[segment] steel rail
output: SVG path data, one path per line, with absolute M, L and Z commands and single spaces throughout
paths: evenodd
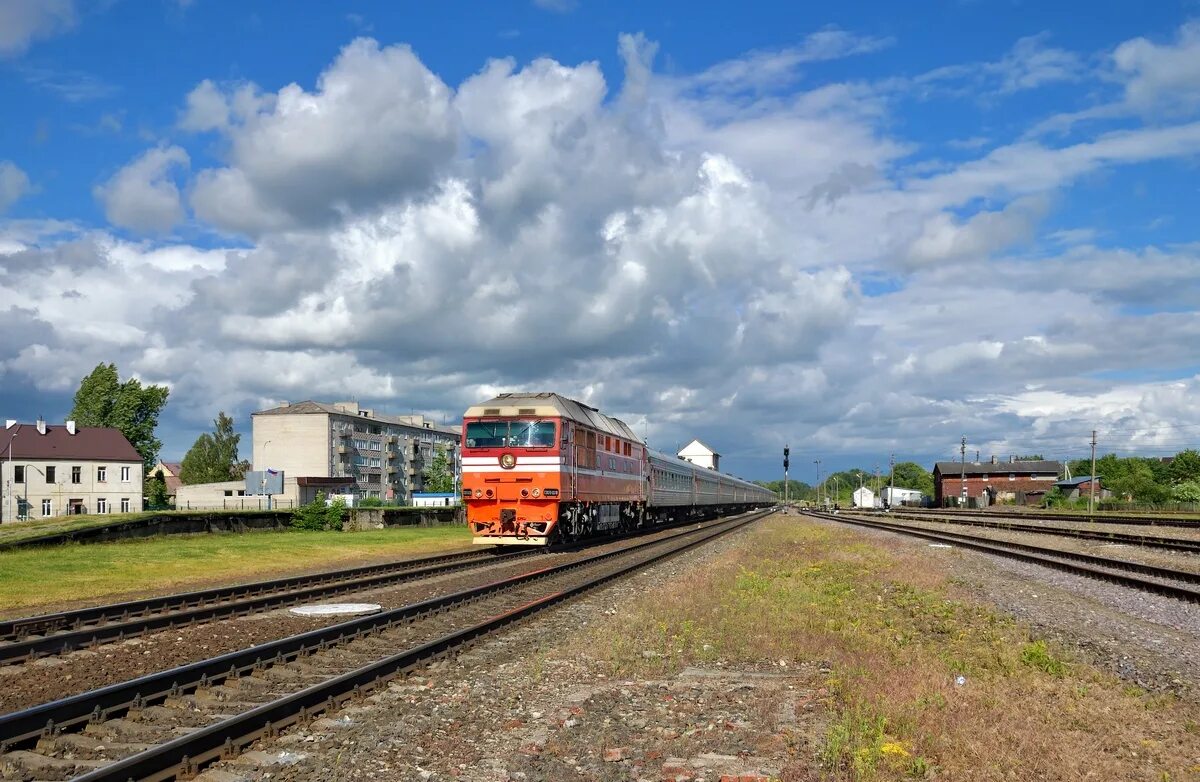
M 1121 524 L 1135 526 L 1157 526 L 1187 528 L 1200 528 L 1200 518 L 1182 518 L 1147 516 L 1124 516 L 1105 513 L 1077 513 L 1042 511 L 1005 511 L 989 509 L 973 510 L 966 510 L 950 508 L 922 508 L 898 506 L 911 513 L 954 516 L 973 516 L 1019 519 L 1023 518 L 1035 520 L 1065 521 L 1070 520 L 1100 524 Z
M 43 736 L 83 726 L 94 720 L 100 720 L 214 684 L 359 638 L 401 623 L 406 623 L 536 581 L 669 543 L 683 537 L 697 535 L 697 529 L 689 529 L 669 536 L 598 554 L 573 562 L 543 568 L 372 615 L 365 616 L 166 670 L 0 716 L 0 751 L 28 746 Z M 738 526 L 768 515 L 769 511 L 753 512 L 750 517 L 727 518 L 704 527 L 699 531 Z
M 1026 524 L 959 517 L 934 516 L 923 514 L 897 512 L 893 510 L 887 515 L 891 518 L 900 518 L 927 523 L 940 523 L 1039 534 L 1050 534 L 1081 539 L 1096 540 L 1162 548 L 1193 553 L 1200 553 L 1200 540 L 1190 540 L 1168 537 L 1083 529 Z
M 773 512 L 768 510 L 726 524 L 718 522 L 708 533 L 610 572 L 599 575 L 574 586 L 557 591 L 469 627 L 406 650 L 196 731 L 187 735 L 77 777 L 77 782 L 126 782 L 131 779 L 153 782 L 191 776 L 208 763 L 232 756 L 254 742 L 323 712 L 332 711 L 345 702 L 378 688 L 394 677 L 447 654 L 457 648 L 471 645 L 507 626 L 523 620 L 569 599 L 742 527 Z
M 39 627 L 47 635 L 25 636 L 0 645 L 0 663 L 21 661 L 138 636 L 158 630 L 175 628 L 212 620 L 261 612 L 301 601 L 375 588 L 513 560 L 538 554 L 540 549 L 498 553 L 483 549 L 446 555 L 213 589 L 9 621 L 0 627 L 13 637 L 17 633 L 32 633 Z M 70 622 L 71 630 L 51 630 Z
M 1200 590 L 1176 584 L 1146 579 L 1116 570 L 1124 570 L 1181 582 L 1200 583 L 1200 574 L 1192 573 L 1127 561 L 1071 552 L 956 533 L 939 532 L 902 525 L 871 521 L 855 517 L 806 511 L 812 517 L 938 541 L 954 543 L 962 547 L 1042 565 L 1076 574 L 1094 577 L 1189 602 L 1200 602 Z

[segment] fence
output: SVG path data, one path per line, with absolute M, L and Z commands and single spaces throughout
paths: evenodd
M 174 510 L 284 510 L 293 509 L 296 504 L 294 500 L 288 499 L 274 499 L 268 504 L 267 497 L 245 496 L 243 497 L 222 497 L 220 501 L 188 500 L 176 503 Z

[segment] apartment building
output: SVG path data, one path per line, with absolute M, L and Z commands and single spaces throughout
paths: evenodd
M 77 427 L 73 420 L 61 425 L 47 425 L 43 419 L 31 424 L 21 424 L 9 419 L 0 438 L 0 486 L 4 489 L 0 502 L 0 520 L 6 522 L 73 514 L 131 512 L 141 511 L 143 500 L 143 464 L 141 456 L 117 428 Z
M 424 490 L 423 474 L 438 450 L 446 451 L 452 465 L 457 465 L 461 428 L 436 424 L 419 415 L 389 415 L 361 407 L 355 402 L 322 403 L 309 400 L 252 413 L 253 465 L 256 470 L 281 469 L 288 478 L 353 478 L 353 492 L 359 497 L 411 503 L 413 493 Z

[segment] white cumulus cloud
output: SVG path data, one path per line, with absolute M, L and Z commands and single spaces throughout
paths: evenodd
M 120 170 L 105 183 L 95 188 L 95 196 L 103 206 L 108 220 L 113 224 L 143 232 L 166 232 L 182 220 L 184 214 L 178 186 L 172 177 L 177 169 L 188 167 L 190 160 L 187 152 L 177 145 L 150 149 Z

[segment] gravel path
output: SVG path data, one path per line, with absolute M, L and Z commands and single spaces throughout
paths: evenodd
M 1200 702 L 1200 606 L 1098 580 L 993 555 L 955 548 L 940 548 L 904 535 L 813 519 L 813 523 L 830 524 L 868 536 L 889 547 L 921 548 L 939 560 L 950 576 L 974 598 L 987 602 L 1029 624 L 1037 634 L 1077 650 L 1082 658 L 1148 690 L 1172 692 Z

